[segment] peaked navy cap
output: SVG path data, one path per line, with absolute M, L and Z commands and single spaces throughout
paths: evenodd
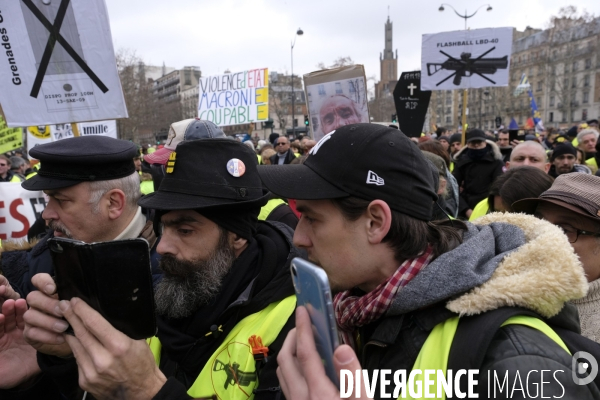
M 37 146 L 31 149 L 30 156 L 40 161 L 40 169 L 36 175 L 22 183 L 22 187 L 28 190 L 38 190 L 57 189 L 72 186 L 87 181 L 99 181 L 116 179 L 128 176 L 135 172 L 133 157 L 139 154 L 137 146 L 131 142 L 100 135 L 96 136 L 89 136 L 75 137 Z

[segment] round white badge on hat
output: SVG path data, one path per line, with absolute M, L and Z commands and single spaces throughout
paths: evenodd
M 236 158 L 232 158 L 234 159 L 230 159 L 227 163 L 227 170 L 232 176 L 237 177 L 241 177 L 245 172 L 245 164 L 240 160 Z

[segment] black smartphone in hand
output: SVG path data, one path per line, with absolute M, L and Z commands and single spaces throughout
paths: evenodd
M 69 300 L 74 297 L 80 298 L 97 311 L 115 328 L 133 339 L 144 339 L 156 335 L 156 321 L 149 246 L 147 241 L 141 238 L 92 243 L 87 243 L 65 238 L 50 238 L 48 242 L 54 267 L 58 296 L 60 300 Z

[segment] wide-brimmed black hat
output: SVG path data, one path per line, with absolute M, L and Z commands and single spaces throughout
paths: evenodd
M 165 167 L 165 175 L 158 190 L 141 198 L 138 203 L 143 207 L 160 210 L 172 210 L 197 209 L 220 207 L 239 207 L 250 208 L 261 207 L 267 203 L 268 191 L 262 187 L 261 181 L 257 171 L 257 155 L 247 146 L 234 140 L 213 138 L 181 142 L 170 156 Z
M 438 184 L 438 173 L 425 158 L 419 148 L 399 130 L 375 124 L 362 123 L 343 126 L 323 137 L 311 150 L 304 164 L 291 165 L 258 166 L 258 170 L 265 185 L 274 193 L 286 198 L 309 200 L 330 199 L 352 196 L 367 200 L 383 199 L 394 210 L 421 220 L 431 220 L 433 203 L 437 200 L 436 188 Z
M 133 159 L 138 153 L 137 146 L 131 142 L 112 138 L 105 136 L 85 136 L 66 139 L 37 146 L 31 149 L 30 156 L 39 160 L 41 166 L 36 175 L 22 183 L 22 187 L 28 190 L 43 190 L 58 189 L 73 186 L 82 182 L 102 181 L 122 178 L 133 174 L 135 170 Z

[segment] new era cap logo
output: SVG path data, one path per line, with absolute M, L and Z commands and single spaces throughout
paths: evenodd
M 334 130 L 320 139 L 318 143 L 309 151 L 309 155 L 316 155 L 316 154 L 322 145 L 331 138 L 331 137 L 335 132 L 335 130 Z
M 375 173 L 374 172 L 369 170 L 366 182 L 368 184 L 374 184 L 380 186 L 384 185 L 384 179 L 380 177 Z

